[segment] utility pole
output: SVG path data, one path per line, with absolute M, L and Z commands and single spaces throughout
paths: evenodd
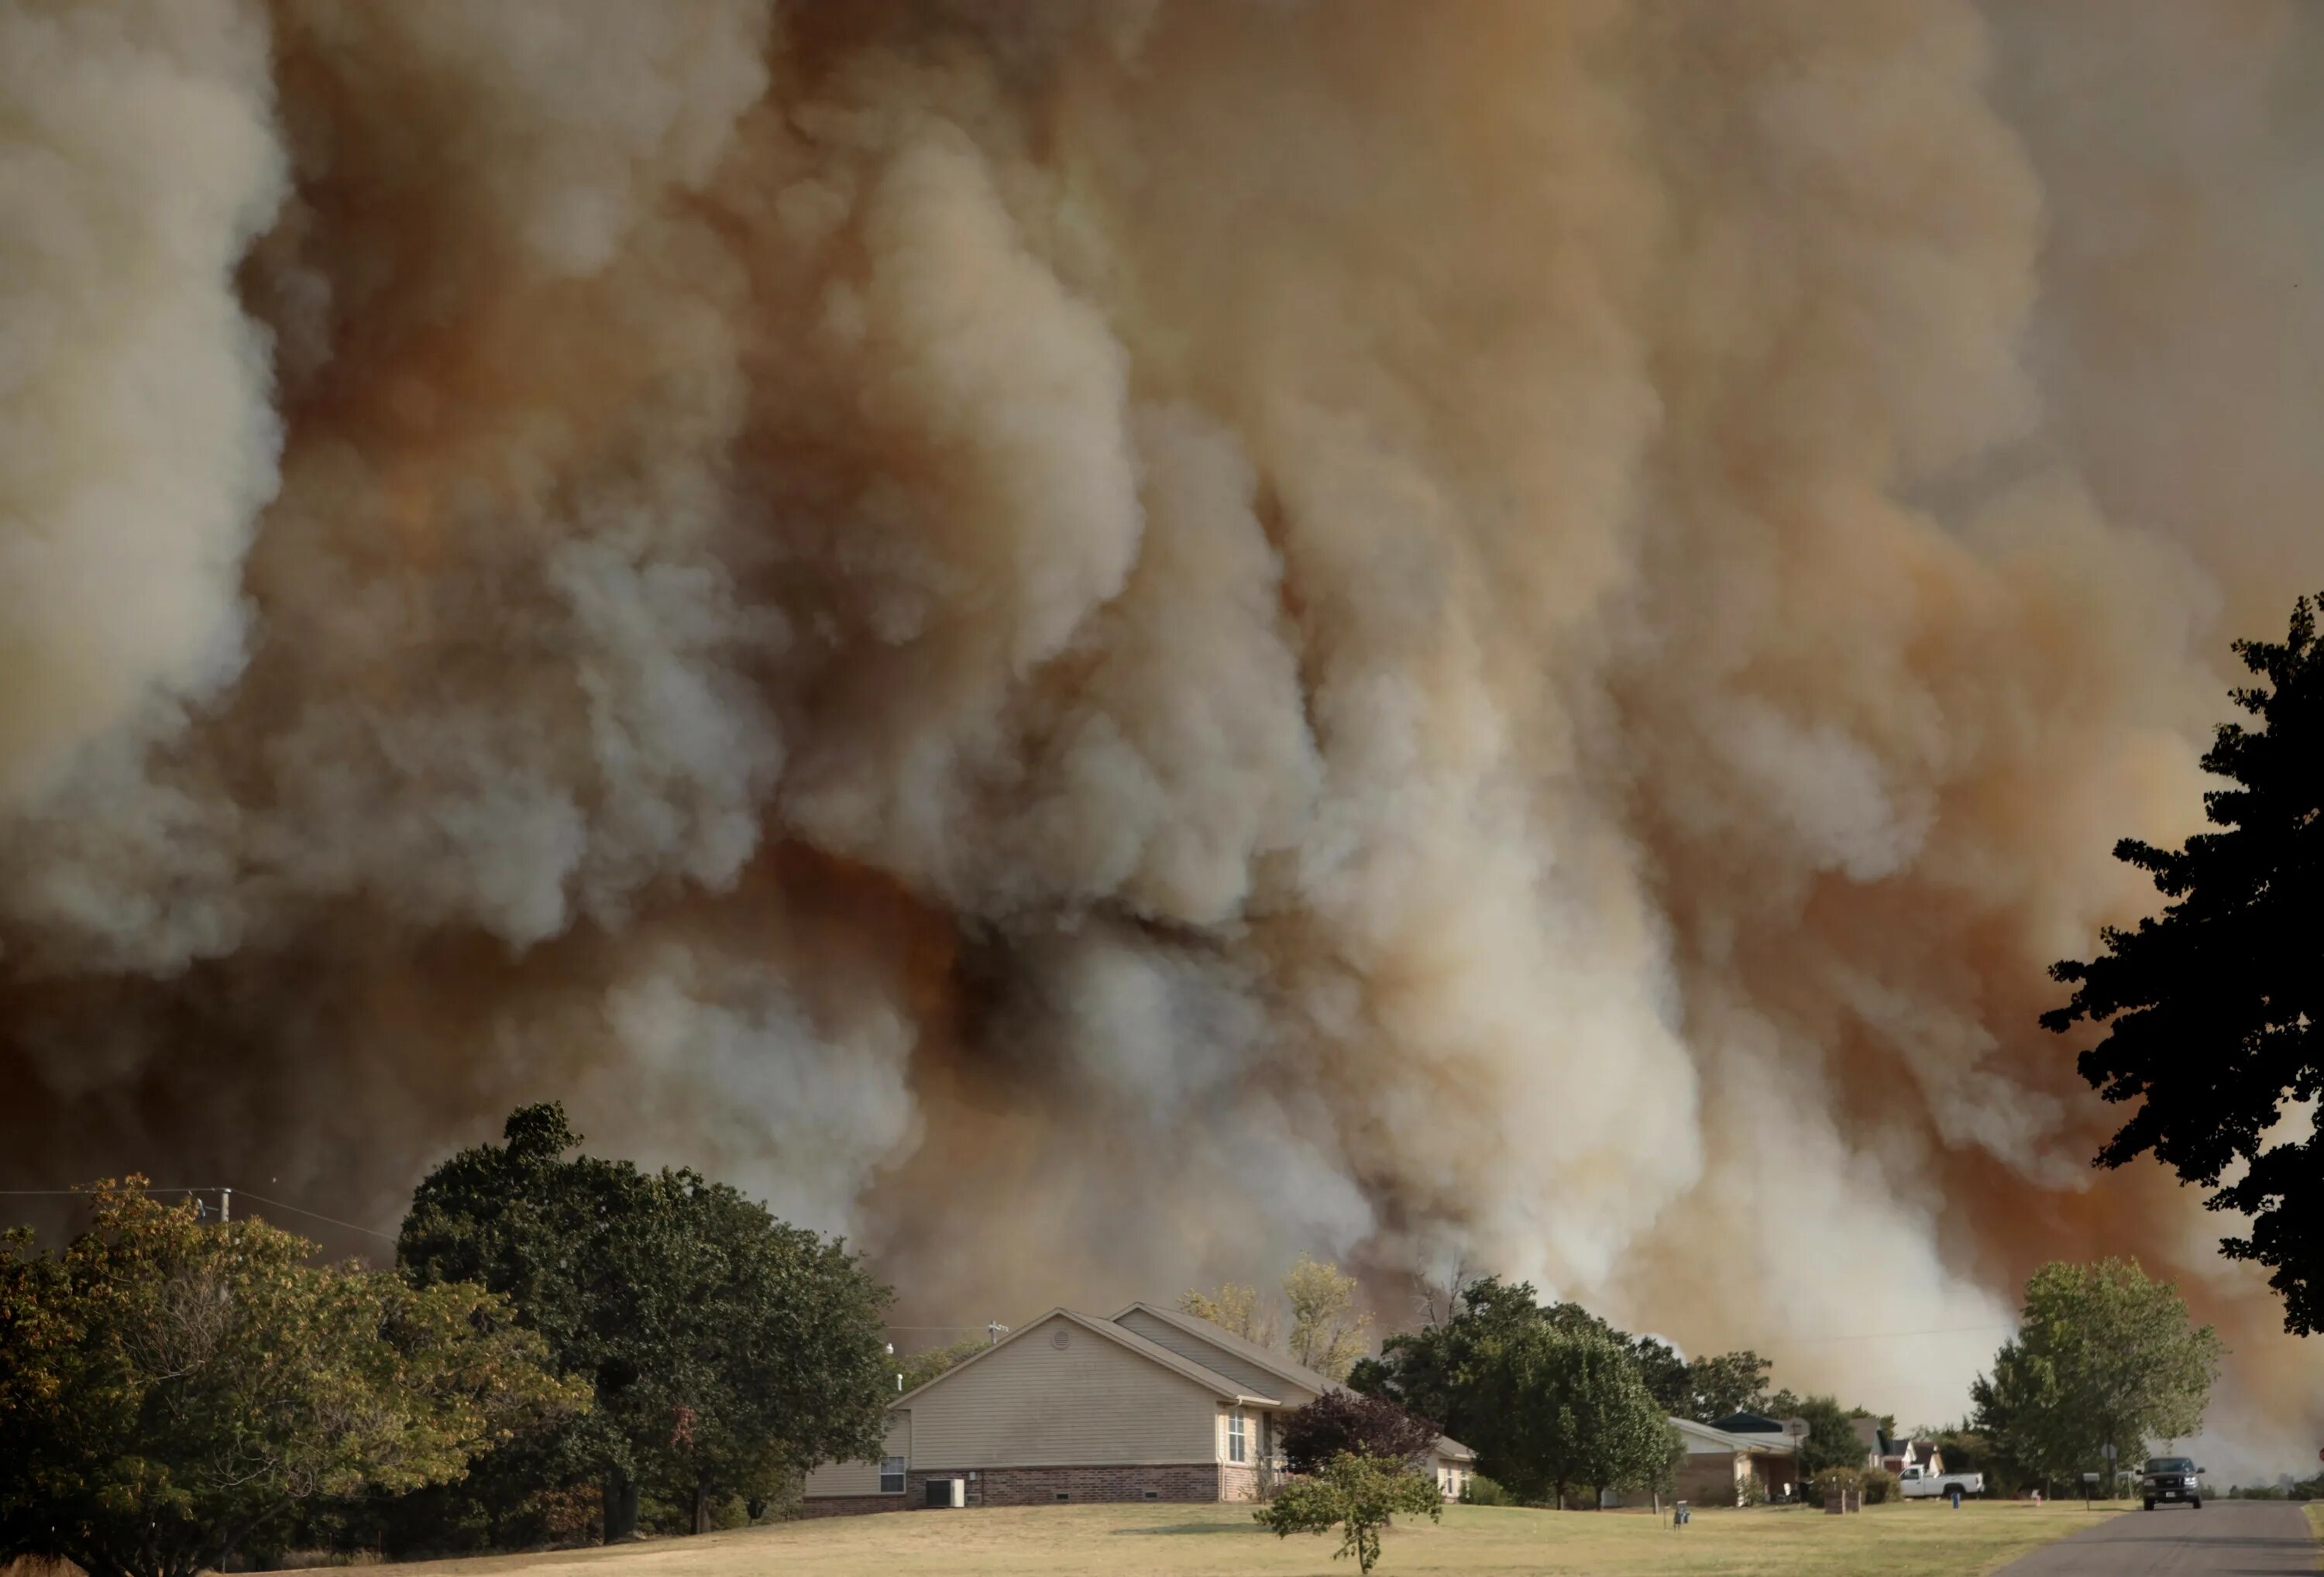
M 997 1344 L 999 1336 L 1008 1333 L 1010 1328 L 997 1323 L 988 1323 L 988 1346 Z
M 221 1187 L 220 1191 L 221 1215 L 221 1224 L 231 1223 L 231 1198 L 232 1189 L 228 1187 Z

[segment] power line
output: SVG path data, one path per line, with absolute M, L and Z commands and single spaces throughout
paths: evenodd
M 237 1189 L 239 1196 L 307 1217 L 392 1242 L 401 1241 L 397 1235 L 365 1227 Z
M 69 1188 L 66 1189 L 13 1189 L 0 1190 L 0 1196 L 93 1196 L 97 1190 L 90 1188 Z M 115 1190 L 146 1194 L 198 1194 L 218 1192 L 217 1185 L 198 1187 L 148 1187 L 134 1190 Z
M 232 1191 L 243 1198 L 391 1242 L 401 1241 L 397 1236 L 240 1189 Z M 89 1197 L 96 1192 L 91 1189 L 0 1189 L 0 1196 L 32 1197 Z M 221 1193 L 226 1185 L 208 1185 L 193 1187 L 146 1187 L 131 1191 L 147 1194 L 198 1194 Z

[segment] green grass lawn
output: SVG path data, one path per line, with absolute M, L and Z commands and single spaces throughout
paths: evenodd
M 894 1513 L 812 1521 L 604 1549 L 429 1563 L 425 1577 L 524 1573 L 522 1577 L 760 1577 L 770 1572 L 813 1572 L 818 1577 L 1178 1577 L 1353 1574 L 1352 1563 L 1333 1559 L 1337 1536 L 1278 1539 L 1253 1525 L 1247 1507 L 1137 1505 Z M 1462 1507 L 1448 1508 L 1443 1525 L 1399 1526 L 1388 1534 L 1379 1577 L 1456 1573 L 1468 1577 L 1975 1577 L 2034 1547 L 2116 1513 L 2073 1505 L 1969 1502 L 1957 1513 L 1939 1505 L 1882 1506 L 1844 1518 L 1802 1508 L 1699 1512 L 1689 1526 L 1672 1530 L 1646 1513 L 1563 1513 Z

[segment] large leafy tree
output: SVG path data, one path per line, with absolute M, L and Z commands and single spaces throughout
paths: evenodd
M 1667 1467 L 1674 1434 L 1625 1346 L 1597 1332 L 1536 1320 L 1495 1341 L 1478 1357 L 1469 1404 L 1468 1436 L 1486 1472 L 1526 1499 L 1551 1499 L 1562 1508 L 1568 1489 L 1583 1487 L 1596 1490 L 1654 1484 Z
M 1445 1314 L 1420 1330 L 1389 1335 L 1382 1343 L 1381 1357 L 1357 1361 L 1348 1379 L 1356 1390 L 1391 1397 L 1421 1416 L 1443 1418 L 1445 1430 L 1466 1443 L 1480 1353 L 1514 1332 L 1533 1323 L 1603 1338 L 1627 1350 L 1649 1393 L 1667 1415 L 1707 1422 L 1759 1401 L 1771 1366 L 1749 1351 L 1681 1359 L 1674 1350 L 1652 1336 L 1631 1336 L 1575 1302 L 1540 1303 L 1532 1286 L 1484 1277 L 1452 1288 Z
M 2319 600 L 2298 600 L 2283 642 L 2238 641 L 2234 650 L 2262 683 L 2233 692 L 2233 700 L 2260 725 L 2223 724 L 2201 764 L 2229 785 L 2205 794 L 2206 816 L 2220 830 L 2192 836 L 2175 852 L 2127 838 L 2116 845 L 2116 857 L 2149 872 L 2169 904 L 2129 931 L 2107 927 L 2100 957 L 2055 964 L 2052 977 L 2076 988 L 2068 1004 L 2043 1016 L 2043 1025 L 2063 1034 L 2085 1020 L 2106 1027 L 2106 1037 L 2080 1056 L 2080 1072 L 2110 1101 L 2142 1102 L 2097 1158 L 2116 1167 L 2149 1151 L 2187 1180 L 2214 1190 L 2206 1204 L 2250 1217 L 2249 1235 L 2223 1240 L 2225 1253 L 2269 1267 L 2292 1333 L 2310 1335 L 2324 1323 L 2324 1135 L 2271 1133 L 2288 1102 L 2324 1096 L 2324 651 L 2315 630 Z M 2244 1173 L 2222 1187 L 2222 1176 L 2239 1161 Z
M 893 1385 L 881 1325 L 890 1295 L 841 1244 L 785 1224 L 734 1191 L 685 1169 L 647 1174 L 628 1162 L 570 1154 L 580 1142 L 558 1105 L 534 1105 L 510 1116 L 502 1143 L 461 1152 L 422 1180 L 402 1230 L 398 1260 L 419 1285 L 475 1280 L 511 1298 L 519 1320 L 545 1337 L 554 1367 L 591 1388 L 596 1406 L 533 1446 L 534 1458 L 551 1473 L 594 1476 L 602 1483 L 608 1542 L 635 1531 L 641 1488 L 649 1484 L 692 1506 L 694 1529 L 706 1530 L 715 1497 L 770 1495 L 784 1480 L 823 1461 L 878 1456 Z
M 1380 1358 L 1360 1360 L 1351 1370 L 1349 1384 L 1359 1391 L 1389 1397 L 1418 1416 L 1441 1420 L 1446 1433 L 1471 1446 L 1481 1400 L 1479 1388 L 1485 1356 L 1516 1334 L 1546 1321 L 1530 1284 L 1508 1284 L 1488 1276 L 1460 1286 L 1447 1318 L 1417 1331 L 1393 1334 L 1383 1340 Z
M 467 1281 L 415 1289 L 391 1273 L 309 1264 L 315 1245 L 260 1221 L 206 1224 L 190 1206 L 154 1202 L 136 1178 L 93 1188 L 94 1225 L 57 1253 L 42 1253 L 21 1230 L 0 1240 L 0 1554 L 69 1559 L 96 1577 L 182 1577 L 224 1565 L 271 1524 L 319 1498 L 402 1490 L 459 1477 L 473 1459 L 521 1429 L 585 1406 L 586 1389 L 557 1381 L 544 1367 L 542 1338 L 515 1325 L 506 1301 Z
M 1808 1423 L 1809 1432 L 1797 1446 L 1798 1471 L 1803 1480 L 1811 1479 L 1831 1468 L 1863 1468 L 1867 1453 L 1856 1429 L 1856 1420 L 1866 1415 L 1848 1410 L 1831 1395 L 1799 1396 L 1786 1389 L 1764 1399 L 1766 1415 L 1784 1419 L 1799 1418 Z
M 1998 1351 L 1991 1376 L 1979 1376 L 1972 1386 L 1977 1428 L 1987 1437 L 1997 1456 L 2032 1476 L 2052 1483 L 2102 1468 L 2105 1447 L 2112 1445 L 2118 1463 L 2135 1463 L 2149 1443 L 2196 1433 L 2225 1350 L 2210 1326 L 2195 1326 L 2174 1286 L 2147 1277 L 2135 1260 L 2110 1259 L 2085 1266 L 2053 1261 L 2028 1278 L 2017 1335 Z
M 1703 1424 L 1745 1410 L 1761 1410 L 1772 1364 L 1748 1349 L 1720 1354 L 1698 1356 L 1687 1362 L 1687 1397 L 1684 1407 L 1673 1407 L 1673 1413 Z

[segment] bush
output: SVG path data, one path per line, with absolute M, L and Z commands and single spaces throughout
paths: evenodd
M 1840 1490 L 1858 1491 L 1862 1489 L 1863 1473 L 1858 1470 L 1847 1467 L 1828 1467 L 1815 1474 L 1812 1481 L 1816 1490 L 1818 1503 L 1827 1503 Z
M 1462 1503 L 1484 1506 L 1517 1506 L 1518 1499 L 1496 1480 L 1480 1474 L 1471 1474 L 1459 1498 Z
M 1902 1499 L 1901 1480 L 1897 1475 L 1881 1468 L 1869 1468 L 1860 1474 L 1860 1485 L 1864 1504 L 1870 1506 Z

